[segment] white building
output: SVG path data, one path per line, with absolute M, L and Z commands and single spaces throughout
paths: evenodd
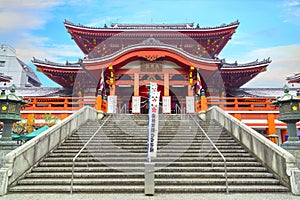
M 3 75 L 11 77 L 11 79 L 10 84 L 14 84 L 17 87 L 40 87 L 41 83 L 39 79 L 33 70 L 27 65 L 17 57 L 15 49 L 8 45 L 6 45 L 0 44 L 0 71 Z M 0 86 L 4 86 L 2 82 Z

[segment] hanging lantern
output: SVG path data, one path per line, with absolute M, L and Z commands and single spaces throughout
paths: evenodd
M 113 66 L 109 66 L 108 68 L 110 72 L 110 77 L 109 81 L 112 86 L 114 83 L 114 75 Z
M 195 68 L 193 67 L 195 66 L 190 66 L 189 77 L 189 84 L 192 85 L 193 85 L 194 80 L 193 79 L 193 72 Z

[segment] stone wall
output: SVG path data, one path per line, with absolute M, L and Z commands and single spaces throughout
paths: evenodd
M 290 188 L 292 193 L 296 195 L 300 195 L 300 182 L 296 180 L 300 180 L 300 171 L 297 166 L 296 162 L 296 158 L 290 153 L 284 149 L 275 144 L 254 130 L 227 113 L 218 107 L 212 106 L 206 113 L 206 120 L 214 120 L 218 122 L 222 126 L 240 143 L 254 156 L 279 178 L 284 185 Z
M 0 195 L 3 195 L 7 193 L 8 186 L 12 184 L 21 176 L 32 167 L 48 154 L 51 150 L 55 148 L 73 133 L 84 123 L 89 120 L 93 120 L 97 119 L 97 113 L 92 107 L 86 106 L 72 115 L 68 117 L 59 123 L 48 129 L 42 134 L 29 141 L 23 145 L 7 154 L 4 159 L 3 167 L 0 170 Z

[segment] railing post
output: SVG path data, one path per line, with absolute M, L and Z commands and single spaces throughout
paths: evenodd
M 95 108 L 97 111 L 101 111 L 102 99 L 102 95 L 98 95 L 96 98 Z
M 270 113 L 268 113 L 267 116 L 268 125 L 267 134 L 267 138 L 269 139 L 276 144 L 278 144 L 278 141 L 276 133 L 275 120 L 274 114 Z
M 64 109 L 67 109 L 68 107 L 68 100 L 69 99 L 65 98 L 64 103 Z
M 144 191 L 145 195 L 152 195 L 150 196 L 154 195 L 155 191 L 154 173 L 155 169 L 155 163 L 154 163 L 149 162 L 145 163 L 145 176 Z
M 208 109 L 207 100 L 206 98 L 204 89 L 202 87 L 201 92 L 200 100 L 201 104 L 201 111 L 206 111 Z
M 234 108 L 237 109 L 238 109 L 238 99 L 236 98 L 234 98 Z

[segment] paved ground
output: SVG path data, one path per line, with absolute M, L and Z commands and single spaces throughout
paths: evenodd
M 289 193 L 262 193 L 258 194 L 254 193 L 224 194 L 215 193 L 195 194 L 157 194 L 153 196 L 146 196 L 142 194 L 72 194 L 74 195 L 66 194 L 49 194 L 45 193 L 41 194 L 37 193 L 26 193 L 22 194 L 18 193 L 19 194 L 10 194 L 0 197 L 1 200 L 62 200 L 107 200 L 152 200 L 203 200 L 249 200 L 300 200 L 300 196 L 294 196 Z

